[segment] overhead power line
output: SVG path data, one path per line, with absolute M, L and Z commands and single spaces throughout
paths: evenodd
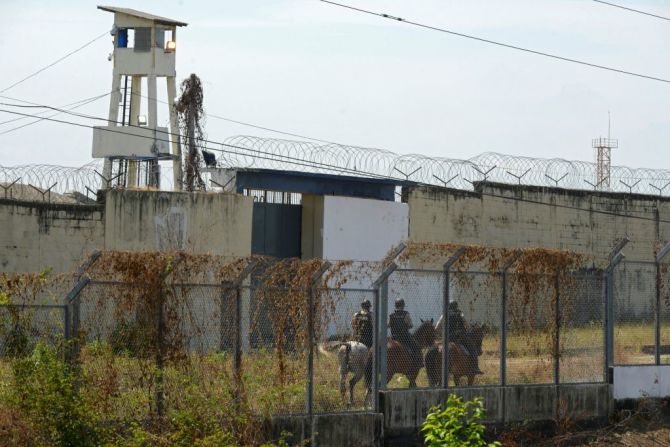
M 353 169 L 325 163 L 318 162 L 280 154 L 273 154 L 258 150 L 216 141 L 204 139 L 197 139 L 203 143 L 202 149 L 224 153 L 281 162 L 308 167 L 325 169 L 338 172 L 367 177 L 403 181 L 403 179 L 372 173 L 365 172 Z M 119 130 L 101 127 L 100 130 L 107 132 L 124 134 L 126 136 L 149 139 L 153 141 L 158 141 L 170 143 L 167 139 L 156 138 L 152 136 L 138 135 L 129 134 L 119 129 Z M 85 128 L 93 129 L 95 126 L 63 120 L 46 117 L 42 117 L 43 120 Z M 110 121 L 105 118 L 64 111 L 64 112 L 75 116 L 121 124 L 119 121 Z M 29 117 L 39 117 L 36 115 L 17 112 L 0 108 L 0 112 Z M 14 104 L 0 103 L 2 105 L 17 107 L 30 108 L 35 106 L 18 105 Z M 219 148 L 205 145 L 208 143 L 217 144 L 228 149 Z M 161 132 L 179 139 L 180 134 L 175 134 L 168 132 Z M 143 127 L 132 125 L 118 126 L 120 127 Z M 246 153 L 239 152 L 239 150 L 245 151 Z
M 670 21 L 670 18 L 663 16 L 651 13 L 636 9 L 624 6 L 609 2 L 601 0 L 593 0 L 594 2 L 606 5 L 625 10 L 649 16 L 668 21 Z
M 51 114 L 46 117 L 51 117 L 77 109 L 112 94 L 110 92 L 102 94 L 87 98 L 62 106 L 61 108 L 47 107 L 50 110 L 57 110 L 56 113 Z M 39 118 L 25 124 L 14 127 L 0 132 L 0 135 L 4 135 L 40 122 L 44 121 L 45 117 L 39 117 Z M 4 98 L 29 104 L 33 104 L 29 107 L 45 107 L 38 104 L 23 100 L 0 95 L 0 98 Z M 18 117 L 16 118 L 0 122 L 0 126 L 6 124 L 13 122 L 29 119 L 29 117 Z M 48 112 L 48 110 L 39 112 L 35 115 L 42 115 Z
M 109 33 L 105 32 L 100 35 L 89 41 L 83 45 L 59 58 L 53 62 L 17 81 L 0 91 L 1 94 L 37 75 L 67 58 L 82 50 L 103 37 Z
M 306 160 L 298 158 L 265 152 L 257 149 L 246 148 L 242 146 L 220 143 L 227 150 L 203 145 L 203 149 L 242 156 L 252 156 L 259 159 L 283 162 L 292 165 L 327 169 L 332 171 L 373 178 L 393 180 L 402 183 L 406 181 L 405 179 L 368 172 L 355 170 L 334 165 Z M 590 213 L 670 224 L 670 220 L 659 219 L 632 214 L 625 214 L 609 211 L 584 208 L 568 205 L 563 205 L 516 197 L 510 197 L 492 193 L 480 192 L 481 195 L 518 202 L 541 205 Z M 95 128 L 90 125 L 45 117 L 44 120 L 85 128 Z M 4 109 L 0 109 L 1 112 L 22 116 L 36 117 L 38 116 Z M 161 141 L 166 141 L 149 136 L 139 135 L 131 135 L 135 137 Z M 100 129 L 110 132 L 128 134 L 120 130 L 115 130 L 107 128 Z M 420 186 L 436 187 L 438 186 L 419 182 L 411 182 Z M 97 118 L 103 120 L 105 118 Z
M 329 144 L 339 144 L 332 141 L 325 140 L 295 133 L 275 129 L 259 125 L 237 120 L 225 117 L 207 112 L 205 116 L 217 119 L 245 126 L 293 137 Z M 136 93 L 131 91 L 131 95 L 135 95 L 146 99 L 150 99 L 148 96 Z M 163 104 L 170 105 L 167 101 L 156 99 L 156 101 Z
M 416 22 L 388 14 L 380 13 L 328 0 L 319 0 L 322 2 L 358 12 L 408 24 L 422 28 L 440 32 L 477 41 L 497 46 L 554 59 L 617 73 L 665 83 L 670 83 L 670 79 L 639 73 L 617 68 L 611 67 L 540 51 L 475 36 L 454 31 L 448 29 Z

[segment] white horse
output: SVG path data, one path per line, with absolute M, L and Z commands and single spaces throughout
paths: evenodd
M 337 355 L 339 367 L 340 381 L 340 391 L 343 402 L 346 400 L 346 379 L 349 372 L 353 373 L 352 377 L 349 381 L 349 405 L 354 405 L 354 387 L 365 375 L 369 351 L 366 345 L 356 341 L 350 341 L 346 342 L 332 342 L 319 345 L 319 350 L 326 355 L 332 355 L 327 351 L 337 349 Z M 366 401 L 367 399 L 367 390 L 366 392 Z

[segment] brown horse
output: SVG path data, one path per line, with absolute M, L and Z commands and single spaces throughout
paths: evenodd
M 460 378 L 467 377 L 469 386 L 473 385 L 475 376 L 477 373 L 472 357 L 464 350 L 462 346 L 450 341 L 448 353 L 449 374 L 453 376 L 455 386 L 460 386 Z M 438 387 L 441 383 L 442 367 L 443 343 L 437 343 L 428 350 L 425 356 L 425 365 L 430 387 Z M 482 345 L 484 334 L 483 328 L 474 324 L 468 332 L 466 336 L 467 344 L 466 348 L 478 356 L 482 356 Z
M 387 384 L 397 372 L 404 375 L 409 379 L 409 388 L 416 387 L 416 379 L 421 368 L 423 367 L 421 353 L 417 353 L 419 357 L 418 362 L 409 350 L 404 345 L 393 339 L 389 338 L 387 341 Z M 421 349 L 433 346 L 435 342 L 436 334 L 432 319 L 425 321 L 421 320 L 421 325 L 411 334 L 419 348 Z M 366 385 L 369 393 L 371 389 L 373 356 L 371 349 L 366 366 Z

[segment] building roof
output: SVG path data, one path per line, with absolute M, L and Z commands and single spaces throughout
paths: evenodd
M 152 21 L 158 24 L 168 25 L 183 26 L 187 26 L 187 23 L 163 17 L 140 11 L 128 8 L 117 7 L 113 6 L 104 6 L 98 5 L 97 8 L 101 10 L 116 13 L 120 13 L 136 17 L 143 19 Z
M 246 189 L 251 189 L 315 194 L 320 195 L 336 195 L 394 201 L 396 186 L 404 186 L 413 185 L 415 182 L 393 179 L 364 177 L 295 171 L 249 168 L 232 168 L 223 170 L 235 171 L 235 187 L 237 192 L 241 193 Z

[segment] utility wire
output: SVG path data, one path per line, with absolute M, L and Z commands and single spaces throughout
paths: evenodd
M 670 18 L 663 16 L 651 13 L 636 9 L 632 8 L 601 0 L 593 0 L 594 2 L 606 5 L 625 10 L 657 18 L 668 21 L 670 21 Z
M 229 154 L 245 156 L 253 156 L 248 153 L 242 153 L 238 150 L 254 153 L 255 158 L 314 168 L 315 167 L 326 167 L 332 171 L 351 173 L 360 176 L 367 176 L 373 178 L 392 180 L 396 181 L 400 184 L 407 183 L 405 179 L 362 171 L 355 171 L 349 168 L 344 168 L 323 163 L 319 163 L 294 157 L 289 157 L 240 146 L 221 143 L 226 149 L 215 148 L 204 146 L 205 149 Z M 528 203 L 597 214 L 670 224 L 670 220 L 658 219 L 632 214 L 623 214 L 610 211 L 596 210 L 567 205 L 561 205 L 545 202 L 484 192 L 476 192 L 482 195 L 511 201 Z M 50 118 L 43 118 L 46 120 L 69 125 L 86 128 L 95 128 L 91 125 Z M 35 116 L 27 114 L 4 109 L 0 109 L 1 112 L 22 116 Z M 150 139 L 154 141 L 167 141 L 144 135 L 131 135 L 135 137 Z M 416 185 L 437 188 L 442 188 L 435 185 L 419 182 L 411 182 Z M 99 128 L 108 132 L 128 134 L 124 132 L 107 128 Z
M 237 124 L 271 132 L 288 136 L 329 144 L 340 144 L 330 141 L 316 138 L 294 133 L 279 130 L 254 124 L 233 119 L 213 114 L 207 112 L 205 116 L 217 119 Z M 131 95 L 135 95 L 147 99 L 152 99 L 145 95 L 140 94 L 131 91 Z M 168 102 L 156 98 L 157 102 L 171 106 Z
M 103 94 L 80 100 L 66 105 L 61 109 L 50 107 L 48 108 L 52 110 L 58 110 L 57 112 L 49 115 L 47 117 L 53 117 L 63 113 L 67 113 L 96 101 L 107 96 L 112 93 L 108 92 L 108 93 Z M 40 118 L 22 125 L 11 128 L 0 132 L 0 135 L 4 135 L 12 132 L 43 121 L 45 117 L 40 117 Z M 18 117 L 16 118 L 0 122 L 0 125 L 27 119 L 30 117 Z M 0 97 L 28 103 L 28 101 L 12 98 L 0 95 Z M 39 113 L 36 115 L 41 115 L 47 113 L 47 110 Z M 32 107 L 39 107 L 39 105 L 33 103 Z M 69 107 L 66 111 L 62 109 Z
M 145 126 L 133 125 L 88 114 L 84 114 L 51 106 L 32 103 L 28 105 L 18 104 L 13 104 L 0 102 L 0 105 L 21 108 L 45 108 L 57 111 L 63 113 L 82 118 L 108 122 L 127 127 L 146 128 Z M 334 165 L 315 161 L 311 161 L 285 155 L 281 154 L 274 154 L 275 156 L 288 160 L 313 163 L 311 167 L 316 167 L 359 175 L 366 175 L 375 176 L 379 178 L 387 178 L 396 179 L 393 177 L 385 177 L 379 174 L 366 173 L 350 168 L 344 168 Z M 253 151 L 255 155 L 244 154 L 247 156 L 258 156 L 261 152 L 256 150 L 237 146 L 232 146 L 223 142 L 210 140 L 203 138 L 197 138 L 197 140 L 205 145 L 210 144 L 215 144 L 223 146 L 227 146 L 242 150 Z M 177 139 L 181 138 L 181 135 L 170 132 L 162 132 Z M 221 151 L 221 149 L 206 147 L 208 149 Z M 162 141 L 169 143 L 169 140 L 156 139 Z M 56 120 L 48 120 L 53 121 L 61 122 Z
M 7 87 L 0 91 L 1 94 L 20 84 L 44 71 L 53 66 L 72 55 L 82 50 L 103 37 L 109 33 L 105 32 L 100 35 L 89 41 L 76 49 L 71 51 L 53 62 L 45 66 L 23 78 L 19 80 Z
M 670 83 L 670 79 L 667 79 L 626 70 L 597 64 L 531 49 L 501 42 L 466 34 L 435 26 L 428 25 L 412 21 L 399 17 L 383 13 L 379 13 L 372 11 L 328 0 L 319 0 L 322 2 L 358 12 L 400 22 L 419 27 L 477 41 L 541 56 L 599 69 L 651 80 L 666 83 Z
M 403 182 L 403 179 L 383 175 L 374 173 L 370 173 L 340 166 L 293 157 L 280 154 L 273 154 L 258 150 L 230 144 L 226 143 L 203 139 L 197 139 L 202 142 L 217 144 L 223 147 L 238 150 L 236 151 L 208 146 L 203 144 L 201 148 L 212 151 L 262 159 L 314 168 L 318 168 L 361 176 L 367 176 L 373 178 L 386 179 Z M 119 133 L 128 136 L 147 139 L 169 143 L 169 140 L 147 135 L 141 135 L 129 134 L 121 130 L 117 130 L 103 127 L 99 127 L 100 130 L 113 133 Z M 95 126 L 63 120 L 45 117 L 42 117 L 43 120 L 80 127 L 93 129 Z M 0 112 L 29 117 L 38 117 L 35 115 L 22 113 L 4 109 L 0 109 Z M 68 113 L 85 118 L 106 121 L 110 121 L 104 118 L 89 116 L 72 112 L 65 111 L 64 113 Z M 175 134 L 168 132 L 160 132 L 163 134 L 170 135 L 176 138 L 180 138 L 180 134 Z M 16 105 L 4 103 L 0 103 L 0 105 L 6 105 L 18 107 L 32 107 L 34 106 Z M 142 126 L 136 126 L 126 125 L 121 127 L 134 127 L 147 128 Z M 111 120 L 112 123 L 120 124 L 120 122 Z M 239 150 L 247 152 L 242 154 Z

